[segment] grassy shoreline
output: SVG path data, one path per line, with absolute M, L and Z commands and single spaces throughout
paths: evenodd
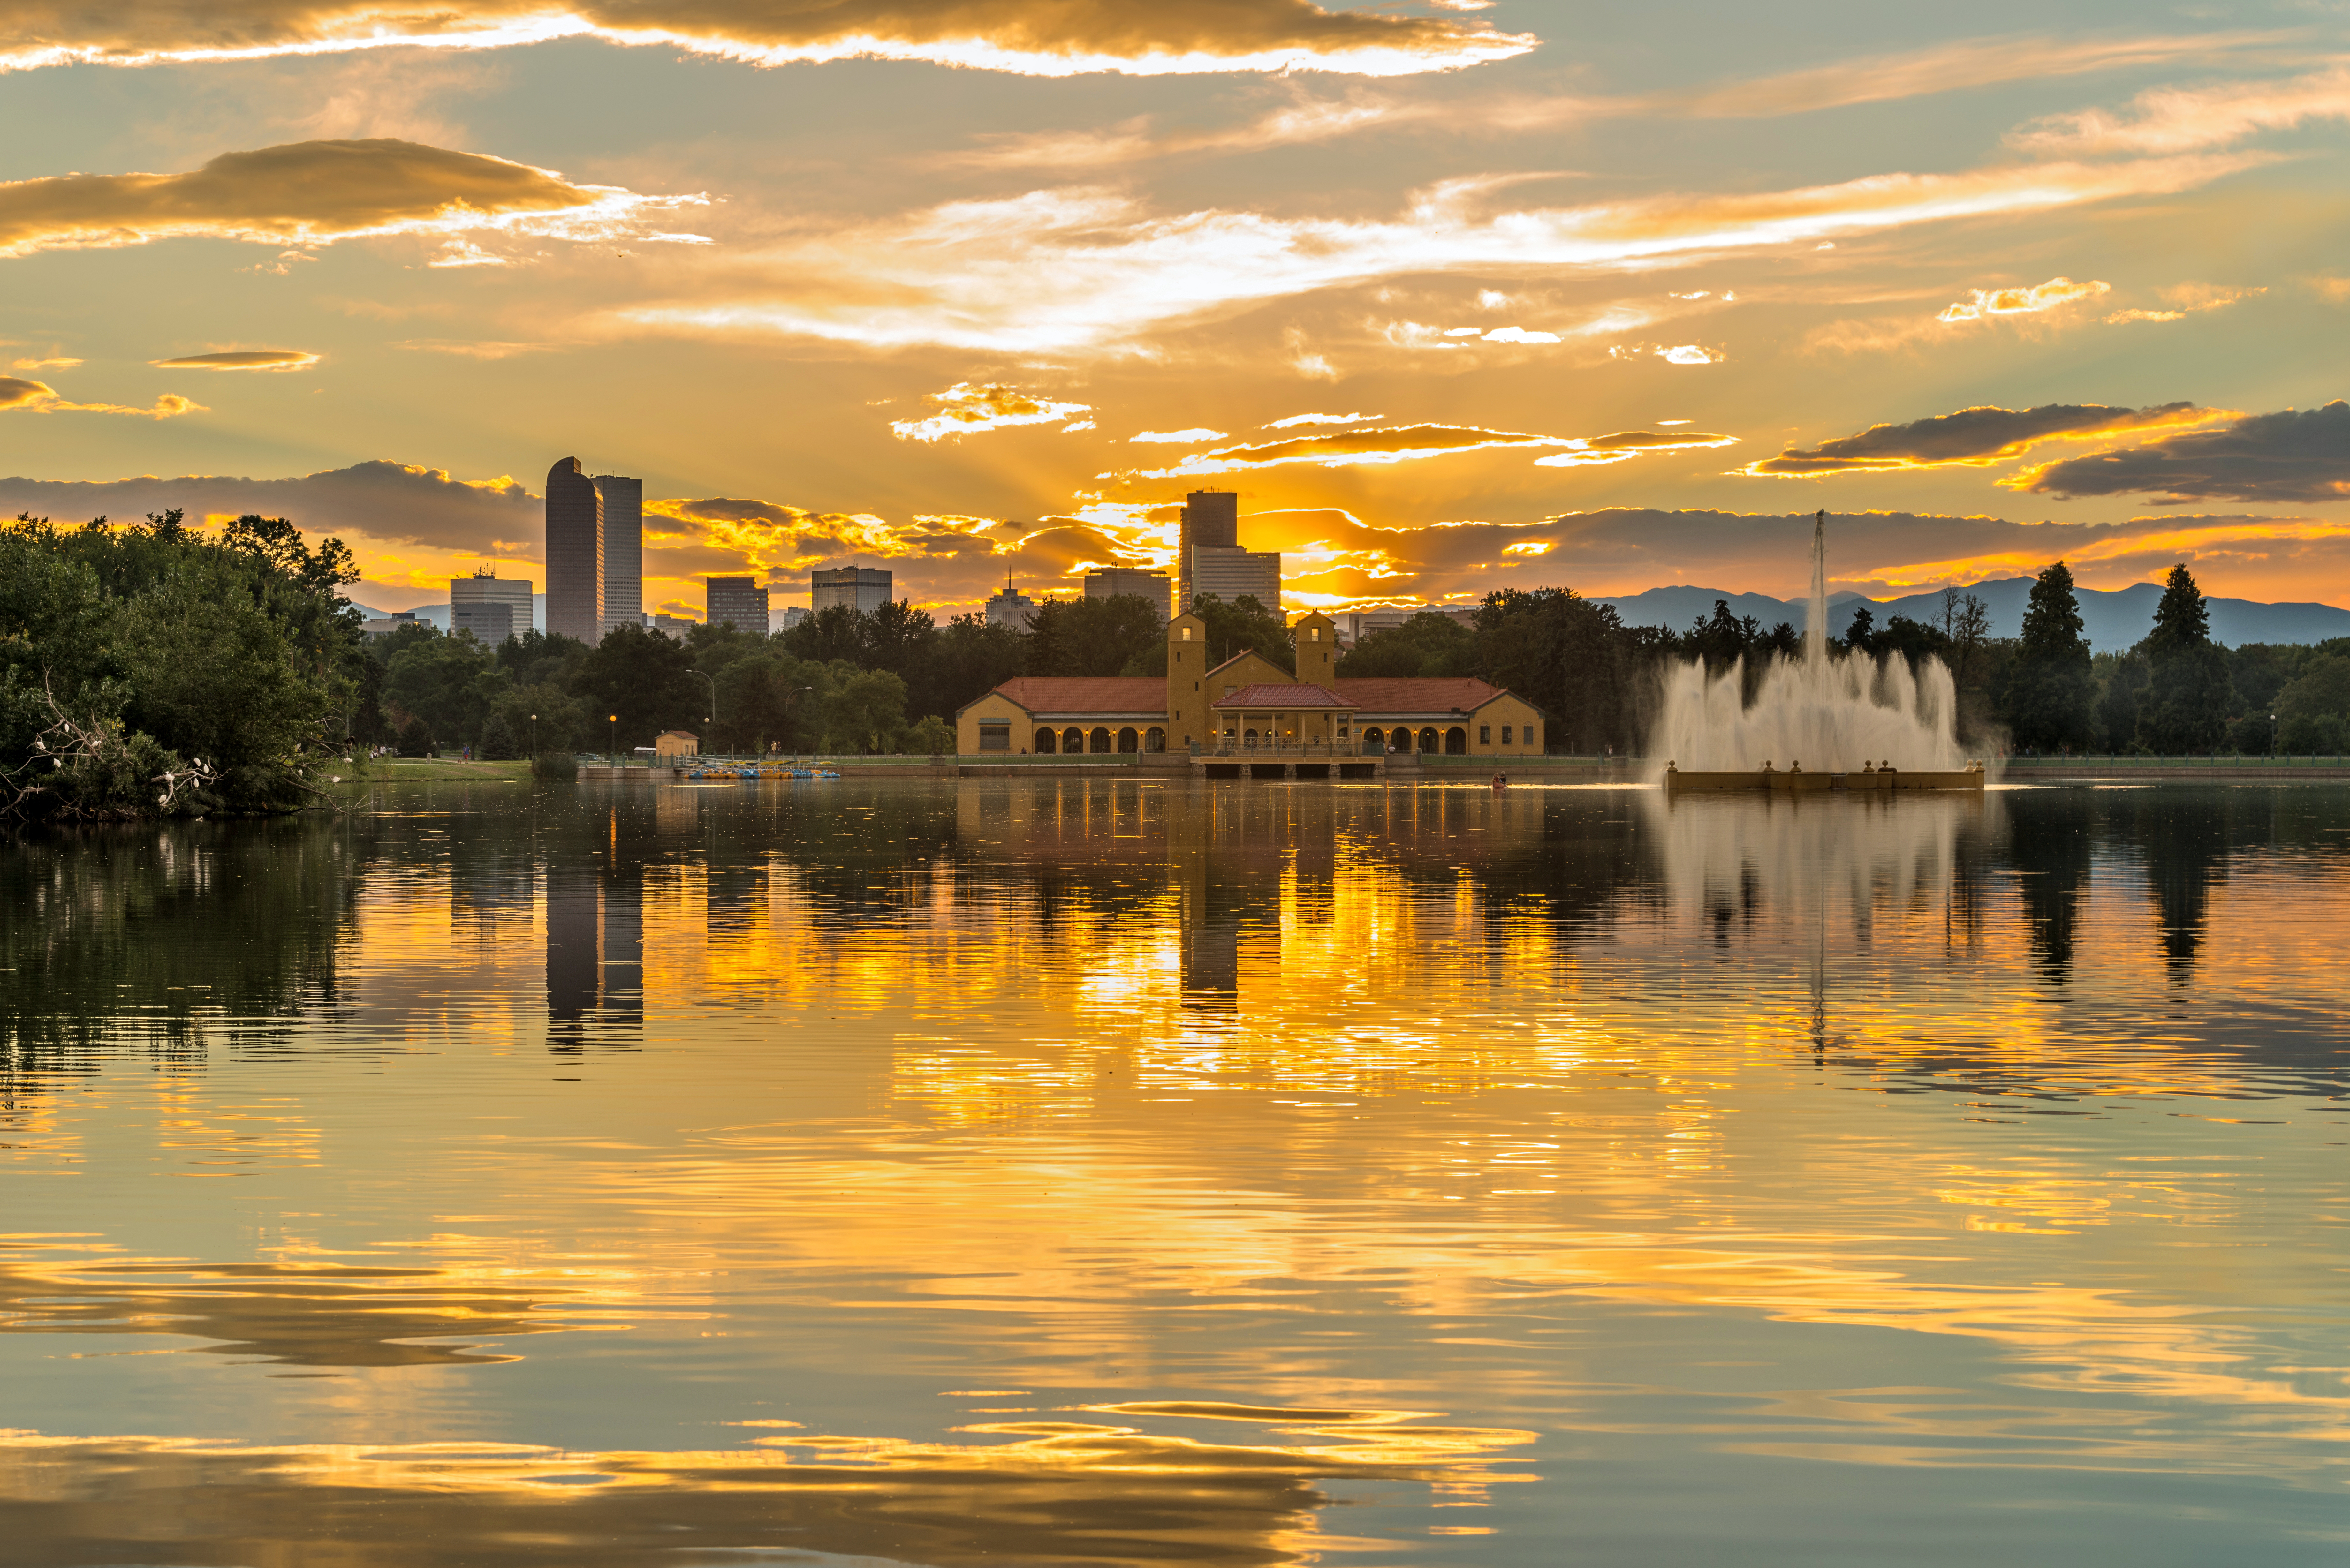
M 453 759 L 422 758 L 378 758 L 368 761 L 362 773 L 345 775 L 339 787 L 347 788 L 389 782 L 528 782 L 532 769 L 527 760 L 506 762 L 464 762 Z

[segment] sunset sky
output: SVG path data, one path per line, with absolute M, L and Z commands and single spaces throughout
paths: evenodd
M 1464 0 L 1323 10 L 1297 0 L 451 0 L 432 8 L 369 0 L 20 0 L 0 16 L 0 507 L 58 518 L 264 511 L 354 545 L 375 607 L 445 602 L 449 576 L 484 563 L 544 584 L 539 492 L 558 458 L 646 481 L 645 607 L 700 615 L 703 574 L 754 571 L 798 603 L 816 566 L 889 565 L 903 595 L 940 614 L 971 608 L 1005 577 L 1059 592 L 1087 565 L 1170 563 L 1175 503 L 1194 487 L 1241 491 L 1244 544 L 1284 551 L 1290 608 L 1472 599 L 1507 585 L 1618 594 L 1671 583 L 1796 594 L 1809 513 L 1834 514 L 1837 585 L 1881 596 L 2073 564 L 2084 586 L 2118 588 L 2187 559 L 2208 593 L 2350 604 L 2350 16 L 2333 4 L 1627 6 Z

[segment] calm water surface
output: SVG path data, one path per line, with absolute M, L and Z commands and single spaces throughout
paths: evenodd
M 0 1561 L 243 1568 L 786 1564 L 2318 1563 L 2350 1552 L 2349 791 L 2331 787 L 2006 791 L 1980 799 L 1665 801 L 1641 790 L 1157 784 L 1037 780 L 1005 783 L 403 787 L 339 822 L 190 825 L 0 847 Z

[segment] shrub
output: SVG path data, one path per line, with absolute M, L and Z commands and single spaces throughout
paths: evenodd
M 399 754 L 408 757 L 428 757 L 433 754 L 434 747 L 431 731 L 421 718 L 410 716 L 399 728 L 395 743 Z
M 494 712 L 483 730 L 477 753 L 482 760 L 495 761 L 518 760 L 522 754 L 521 745 L 503 714 Z

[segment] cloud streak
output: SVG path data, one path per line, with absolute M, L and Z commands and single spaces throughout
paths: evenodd
M 1013 352 L 1067 351 L 1130 340 L 1154 327 L 1232 312 L 1263 301 L 1407 274 L 1463 271 L 1612 270 L 1971 218 L 2025 214 L 2112 199 L 2188 190 L 2251 165 L 2256 154 L 2230 154 L 2117 163 L 2005 166 L 1954 174 L 1886 174 L 1825 186 L 1756 193 L 1670 196 L 1572 207 L 1491 210 L 1501 179 L 1458 180 L 1413 193 L 1405 211 L 1388 220 L 1297 218 L 1215 210 L 1155 216 L 1123 191 L 1074 187 L 944 204 L 902 218 L 861 225 L 744 259 L 741 274 L 710 283 L 713 297 L 656 302 L 621 311 L 622 328 L 733 337 L 775 333 L 888 348 L 931 345 Z
M 151 365 L 165 369 L 189 369 L 223 371 L 259 371 L 276 372 L 300 370 L 317 364 L 322 356 L 304 350 L 265 349 L 212 352 L 150 361 Z
M 2244 418 L 2222 430 L 2189 432 L 2142 447 L 2054 461 L 2002 481 L 2004 487 L 2067 498 L 2129 493 L 2153 493 L 2161 506 L 2217 498 L 2261 503 L 2338 502 L 2350 497 L 2350 403 L 2337 400 L 2314 410 L 2281 411 Z
M 1938 314 L 1937 320 L 1949 324 L 2040 314 L 2109 293 L 2111 285 L 2095 279 L 2079 283 L 2061 275 L 2037 286 L 1971 290 L 1970 300 L 1953 303 Z
M 553 171 L 495 158 L 390 139 L 306 141 L 219 155 L 194 171 L 181 173 L 71 174 L 0 183 L 0 257 L 15 258 L 53 249 L 121 247 L 178 237 L 205 237 L 269 244 L 312 246 L 367 236 L 485 232 L 583 240 L 632 232 L 650 216 L 707 202 L 703 196 L 645 196 L 616 187 L 574 184 Z
M 1835 474 L 1990 465 L 2022 455 L 2035 445 L 2054 441 L 2089 441 L 2170 431 L 2230 416 L 2225 411 L 2200 408 L 2188 401 L 2135 410 L 2100 405 L 2045 405 L 2018 411 L 1987 404 L 1905 423 L 1885 423 L 1806 449 L 1792 447 L 1736 472 L 1752 477 L 1811 478 Z
M 65 399 L 45 382 L 12 377 L 0 377 L 0 411 L 45 413 L 75 412 L 126 415 L 161 420 L 194 412 L 208 411 L 203 406 L 178 394 L 162 394 L 152 406 L 145 407 L 100 403 L 80 403 Z
M 930 443 L 1009 427 L 1073 421 L 1069 428 L 1091 428 L 1092 421 L 1078 418 L 1090 412 L 1089 405 L 1039 398 L 1007 385 L 963 383 L 927 396 L 939 411 L 921 420 L 892 422 L 889 430 L 899 439 Z
M 68 0 L 16 0 L 0 23 L 0 69 L 83 64 L 130 66 L 317 55 L 399 47 L 473 49 L 516 47 L 567 37 L 593 37 L 614 45 L 664 47 L 768 66 L 856 58 L 905 60 L 1041 76 L 1308 70 L 1384 77 L 1455 68 L 1527 53 L 1538 41 L 1463 18 L 1400 16 L 1357 10 L 1326 11 L 1304 0 L 1066 0 L 1045 5 L 1027 0 L 836 0 L 825 5 L 779 5 L 771 0 L 702 0 L 656 6 L 631 0 L 469 0 L 422 7 L 394 0 L 253 0 L 229 6 L 190 5 L 176 0 L 125 0 L 99 8 Z
M 1477 451 L 1518 448 L 1564 448 L 1558 454 L 1538 460 L 1539 466 L 1583 466 L 1617 462 L 1651 452 L 1726 445 L 1735 439 L 1695 432 L 1623 432 L 1593 438 L 1568 438 L 1436 424 L 1415 424 L 1302 435 L 1277 441 L 1238 445 L 1187 456 L 1174 466 L 1100 477 L 1124 480 L 1176 478 L 1299 465 L 1335 467 L 1396 464 Z
M 2137 95 L 2126 111 L 2094 109 L 2044 119 L 2009 135 L 2008 145 L 2027 155 L 2068 158 L 2126 155 L 2166 155 L 2236 144 L 2262 133 L 2293 129 L 2315 121 L 2350 119 L 2350 67 L 2336 65 L 2283 80 L 2251 81 L 2200 89 L 2157 88 Z

